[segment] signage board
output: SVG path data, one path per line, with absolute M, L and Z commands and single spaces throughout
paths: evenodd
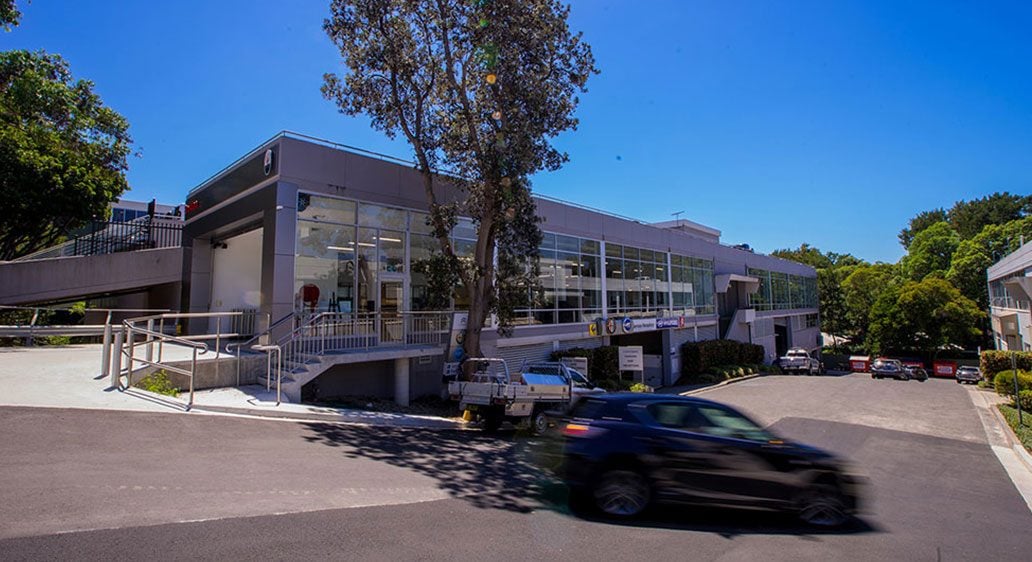
M 588 376 L 588 359 L 585 357 L 563 357 L 560 361 L 569 368 L 574 369 L 586 377 Z
M 656 329 L 683 328 L 685 323 L 683 316 L 676 316 L 674 317 L 665 317 L 656 319 Z
M 633 326 L 633 331 L 637 332 L 646 331 L 653 331 L 657 329 L 657 318 L 635 318 L 632 320 Z
M 620 371 L 644 371 L 643 358 L 643 350 L 642 346 L 618 346 L 618 362 Z

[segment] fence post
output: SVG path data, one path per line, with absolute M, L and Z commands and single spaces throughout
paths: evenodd
M 126 332 L 126 338 L 128 349 L 127 378 L 127 388 L 132 386 L 133 382 L 134 346 L 135 340 L 135 336 L 133 332 L 133 328 L 129 327 Z
M 122 361 L 122 349 L 124 338 L 124 330 L 120 329 L 114 335 L 114 344 L 112 350 L 112 360 L 110 370 L 110 382 L 112 388 L 120 388 L 120 377 Z
M 34 333 L 35 325 L 38 319 L 39 312 L 39 308 L 33 308 L 33 315 L 30 322 L 29 335 L 26 339 L 26 346 L 31 347 L 34 342 Z
M 197 348 L 195 346 L 192 350 L 192 362 L 189 386 L 189 400 L 187 409 L 189 410 L 192 406 L 194 401 L 194 377 L 196 373 L 197 352 Z
M 112 348 L 112 337 L 111 320 L 112 312 L 108 311 L 105 322 L 102 345 L 101 372 L 101 376 L 109 374 L 110 368 Z
M 146 337 L 145 355 L 145 359 L 149 362 L 153 362 L 153 335 L 150 333 L 153 332 L 154 326 L 154 319 L 147 320 L 147 329 L 148 333 Z

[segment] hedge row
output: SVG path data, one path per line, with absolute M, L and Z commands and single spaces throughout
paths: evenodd
M 1012 369 L 1012 356 L 1016 357 L 1017 368 L 1022 371 L 1032 371 L 1032 352 L 1027 351 L 1019 352 L 988 350 L 982 352 L 980 360 L 980 367 L 981 371 L 987 380 L 992 380 L 997 373 Z
M 765 352 L 763 346 L 739 342 L 731 340 L 708 340 L 700 342 L 689 342 L 684 344 L 681 349 L 681 369 L 682 375 L 687 375 L 707 372 L 717 366 L 762 364 L 764 360 Z

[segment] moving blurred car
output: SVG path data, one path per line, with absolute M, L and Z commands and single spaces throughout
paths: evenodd
M 882 358 L 878 358 L 871 365 L 872 379 L 891 378 L 899 380 L 909 380 L 910 376 L 899 360 Z
M 563 430 L 565 445 L 560 473 L 571 489 L 571 499 L 611 516 L 633 518 L 655 501 L 752 509 L 793 511 L 806 523 L 818 526 L 836 526 L 844 523 L 859 505 L 861 481 L 842 460 L 829 453 L 776 436 L 733 408 L 707 400 L 680 396 L 633 393 L 616 393 L 586 397 L 571 413 L 571 419 Z
M 983 379 L 979 367 L 969 366 L 960 366 L 955 373 L 955 378 L 958 384 L 967 383 L 976 384 Z
M 909 378 L 917 381 L 924 382 L 928 380 L 929 376 L 927 372 L 923 367 L 907 365 L 904 368 Z

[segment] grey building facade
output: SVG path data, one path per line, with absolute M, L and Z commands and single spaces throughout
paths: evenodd
M 257 310 L 274 320 L 297 313 L 371 314 L 426 311 L 426 281 L 416 266 L 437 245 L 426 224 L 426 202 L 420 174 L 407 162 L 285 132 L 269 140 L 190 192 L 185 205 L 183 304 L 189 312 Z M 543 359 L 556 350 L 607 345 L 642 345 L 645 353 L 645 381 L 657 386 L 672 384 L 679 376 L 679 348 L 683 342 L 727 338 L 764 345 L 768 363 L 789 347 L 820 349 L 816 270 L 804 265 L 720 244 L 720 231 L 685 220 L 651 224 L 540 196 L 535 200 L 545 237 L 541 252 L 541 282 L 545 289 L 544 303 L 521 310 L 513 336 L 504 338 L 488 326 L 482 350 L 518 366 L 521 361 Z M 405 398 L 439 393 L 443 352 L 414 356 L 400 351 L 332 367 L 319 375 L 319 386 L 357 394 L 409 394 Z M 469 251 L 476 236 L 472 221 L 462 220 L 452 234 L 457 253 Z M 446 201 L 462 196 L 442 178 L 438 197 Z M 461 316 L 463 302 L 455 302 L 454 311 Z

